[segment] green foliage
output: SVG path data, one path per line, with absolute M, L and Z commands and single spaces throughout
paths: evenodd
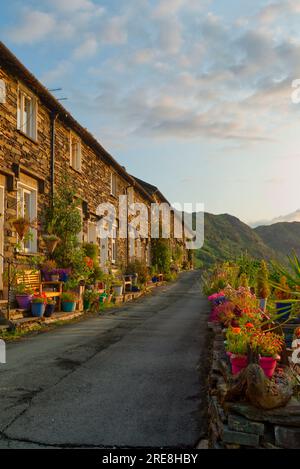
M 251 258 L 264 259 L 276 258 L 276 253 L 262 240 L 257 232 L 241 221 L 237 218 L 227 214 L 221 215 L 214 215 L 205 213 L 205 239 L 204 246 L 195 252 L 196 258 L 195 262 L 196 266 L 204 266 L 213 265 L 220 262 L 234 260 L 244 252 L 248 252 Z
M 54 197 L 53 206 L 50 206 L 46 211 L 44 220 L 47 233 L 52 235 L 56 235 L 61 241 L 54 251 L 53 256 L 59 266 L 65 268 L 70 267 L 74 268 L 74 264 L 78 263 L 78 257 L 84 254 L 83 250 L 77 252 L 79 244 L 77 237 L 82 228 L 81 216 L 78 208 L 81 202 L 76 197 L 75 186 L 67 175 Z
M 152 239 L 151 244 L 152 261 L 152 265 L 156 266 L 158 271 L 157 273 L 163 273 L 165 274 L 170 272 L 171 258 L 171 253 L 169 245 L 169 240 L 160 238 L 158 239 Z
M 263 259 L 261 262 L 260 269 L 258 270 L 257 277 L 257 282 L 256 286 L 257 296 L 260 298 L 267 298 L 270 294 L 270 289 L 269 282 L 268 278 L 269 278 L 268 270 L 266 262 Z
M 149 272 L 146 263 L 137 259 L 135 259 L 129 263 L 125 270 L 125 274 L 129 275 L 132 274 L 137 274 L 138 276 L 138 283 L 142 285 L 146 283 L 149 277 Z
M 97 244 L 89 243 L 84 243 L 82 247 L 83 247 L 83 251 L 84 251 L 86 256 L 91 258 L 93 260 L 94 264 L 97 264 L 98 266 L 99 258 L 99 247 Z
M 247 273 L 242 273 L 239 278 L 239 286 L 246 288 L 250 287 L 249 286 L 248 278 L 246 274 Z

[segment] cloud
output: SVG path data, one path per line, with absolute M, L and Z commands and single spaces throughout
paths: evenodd
M 96 53 L 98 49 L 98 45 L 97 41 L 94 37 L 90 37 L 86 39 L 76 48 L 75 49 L 73 53 L 73 57 L 80 60 L 83 59 L 88 59 L 94 56 Z
M 50 14 L 43 12 L 39 11 L 29 10 L 24 13 L 22 20 L 19 24 L 8 31 L 8 35 L 13 42 L 23 44 L 31 44 L 42 39 L 46 37 L 54 30 L 55 26 L 55 21 L 54 17 Z
M 128 35 L 126 28 L 126 18 L 121 16 L 111 17 L 108 21 L 106 21 L 103 29 L 101 32 L 101 39 L 104 44 L 121 45 L 126 43 Z
M 65 12 L 72 12 L 80 10 L 92 10 L 96 8 L 96 6 L 92 1 L 88 0 L 52 0 L 48 3 L 53 7 L 54 7 L 59 10 Z

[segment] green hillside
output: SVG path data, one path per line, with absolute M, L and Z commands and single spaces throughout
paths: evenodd
M 280 255 L 283 254 L 285 255 L 290 254 L 294 249 L 300 257 L 300 222 L 291 222 L 287 223 L 281 222 L 283 223 L 278 223 L 268 226 L 261 226 L 254 229 L 255 233 L 260 236 L 263 241 L 267 245 Z
M 257 232 L 235 217 L 227 214 L 220 215 L 216 215 L 205 213 L 205 242 L 203 247 L 196 252 L 196 258 L 199 266 L 202 263 L 207 264 L 211 264 L 217 261 L 234 259 L 243 252 L 247 251 L 249 255 L 258 258 L 263 258 L 270 259 L 276 256 L 272 248 L 263 241 Z

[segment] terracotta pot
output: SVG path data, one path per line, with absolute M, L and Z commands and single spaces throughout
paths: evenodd
M 13 222 L 13 225 L 16 230 L 18 235 L 21 241 L 24 237 L 27 233 L 30 227 L 30 224 L 27 222 L 20 222 L 17 221 Z
M 266 377 L 271 378 L 272 378 L 273 375 L 275 371 L 277 365 L 277 361 L 275 358 L 271 357 L 260 357 L 259 361 L 259 365 L 260 365 L 264 372 Z
M 232 354 L 230 355 L 230 359 L 232 370 L 232 374 L 235 375 L 242 371 L 243 369 L 247 367 L 248 363 L 248 358 L 246 355 L 244 356 Z
M 49 254 L 52 254 L 56 248 L 59 241 L 58 239 L 54 240 L 45 239 L 44 237 L 44 243 L 45 241 L 46 248 Z

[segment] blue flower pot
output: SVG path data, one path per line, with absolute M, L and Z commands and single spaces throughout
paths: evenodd
M 292 303 L 286 303 L 276 302 L 276 308 L 278 316 L 280 313 L 281 317 L 277 319 L 280 323 L 289 319 L 292 308 Z
M 42 317 L 44 315 L 45 309 L 45 304 L 43 303 L 32 303 L 31 306 L 31 311 L 33 316 L 36 317 Z
M 75 311 L 76 309 L 76 302 L 71 302 L 63 301 L 62 304 L 62 308 L 63 312 L 68 312 L 70 313 Z

